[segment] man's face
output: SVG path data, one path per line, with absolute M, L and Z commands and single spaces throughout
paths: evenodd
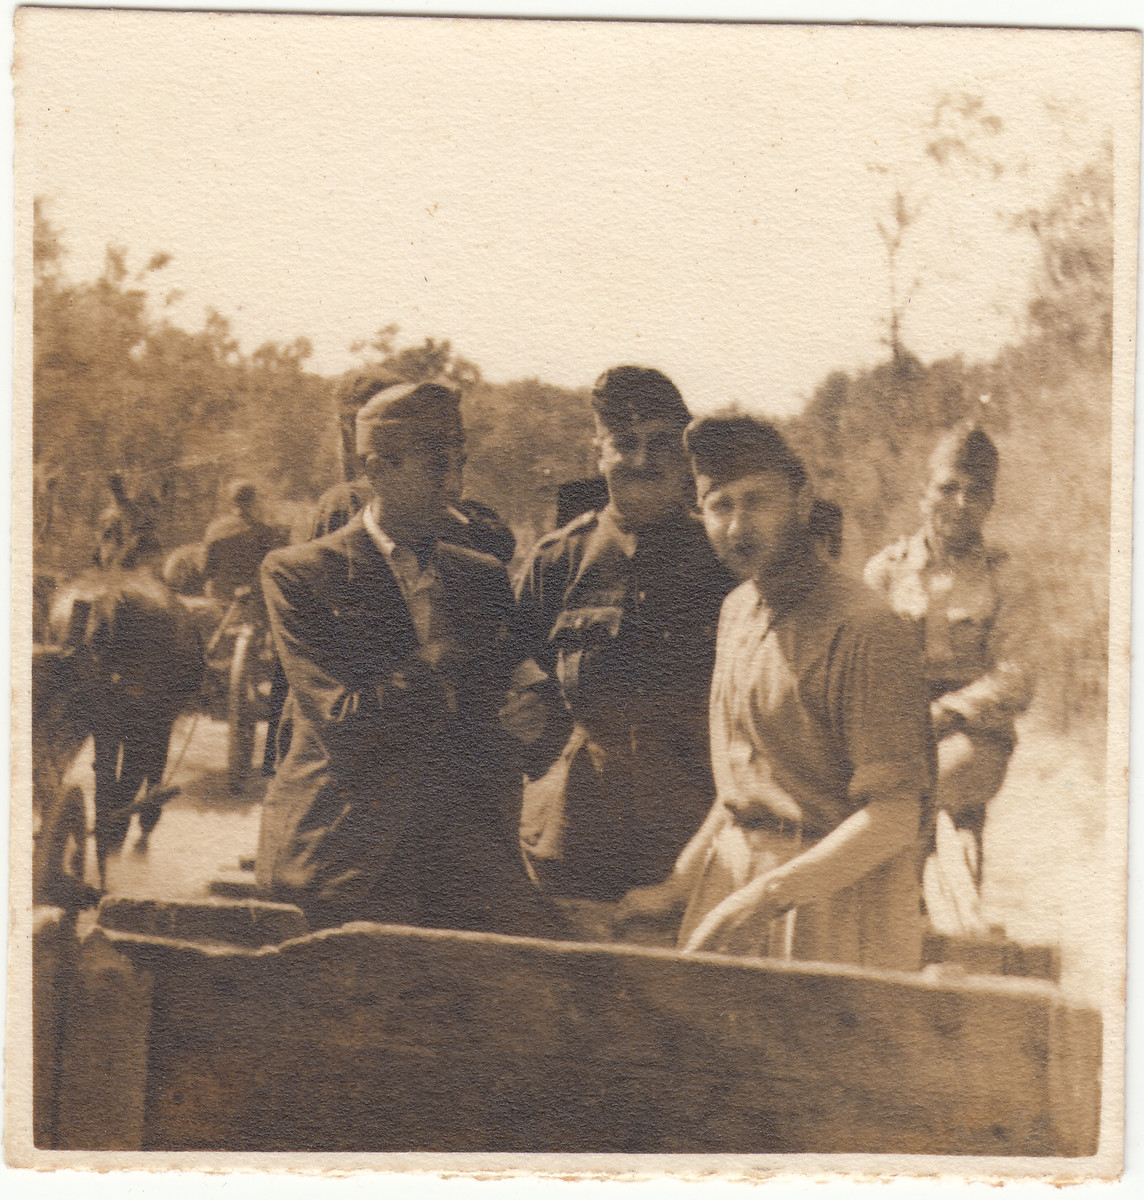
M 922 509 L 930 531 L 944 547 L 955 550 L 969 547 L 980 538 L 983 524 L 992 506 L 994 494 L 988 485 L 953 465 L 939 463 L 933 469 Z
M 613 431 L 597 421 L 597 443 L 599 450 L 599 467 L 607 482 L 611 500 L 622 515 L 636 524 L 650 524 L 686 507 L 691 497 L 691 480 L 688 462 L 682 443 L 682 432 L 678 425 L 663 420 L 640 420 L 620 430 Z
M 719 559 L 741 579 L 753 579 L 763 584 L 779 573 L 790 559 L 798 540 L 799 530 L 798 493 L 785 473 L 778 471 L 765 471 L 741 477 L 704 491 L 702 478 L 699 483 L 702 495 L 700 508 L 707 535 Z
M 464 450 L 461 444 L 429 446 L 415 443 L 397 455 L 371 457 L 366 464 L 366 470 L 379 501 L 387 530 L 393 536 L 400 534 L 410 537 L 432 534 L 439 528 L 446 508 L 460 501 L 463 485 Z

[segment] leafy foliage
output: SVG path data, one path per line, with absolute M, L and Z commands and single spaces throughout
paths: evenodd
M 1033 583 L 1027 616 L 1040 672 L 1039 704 L 1061 724 L 1104 710 L 1107 667 L 1110 475 L 1112 283 L 1112 161 L 1109 147 L 1084 170 L 1067 177 L 1053 202 L 1018 219 L 1039 241 L 1041 254 L 1022 338 L 985 364 L 953 358 L 924 365 L 901 341 L 901 320 L 891 321 L 889 360 L 862 373 L 831 372 L 787 429 L 813 470 L 821 493 L 846 511 L 844 562 L 855 571 L 885 542 L 915 529 L 928 455 L 939 430 L 974 414 L 997 440 L 1003 463 L 990 533 L 1009 548 Z M 243 354 L 224 316 L 210 312 L 200 330 L 188 332 L 167 320 L 150 299 L 169 257 L 158 253 L 133 275 L 125 251 L 111 246 L 98 279 L 77 285 L 66 278 L 60 237 L 37 204 L 34 237 L 34 388 L 35 526 L 41 567 L 72 571 L 88 560 L 95 517 L 107 499 L 106 474 L 120 470 L 131 489 L 157 492 L 164 515 L 163 537 L 170 545 L 199 538 L 225 483 L 238 473 L 256 480 L 280 512 L 314 500 L 340 473 L 334 383 L 306 370 L 310 347 L 305 337 Z M 441 378 L 462 388 L 468 437 L 467 490 L 510 521 L 523 551 L 554 522 L 556 485 L 594 472 L 590 414 L 584 393 L 529 379 L 494 385 L 446 339 L 401 346 L 398 327 L 388 324 L 355 350 L 363 362 L 410 380 Z M 926 153 L 944 170 L 1002 170 L 991 153 L 998 122 L 974 97 L 962 95 L 936 108 Z M 910 207 L 893 208 L 881 232 L 892 262 L 912 218 Z M 907 205 L 899 189 L 893 205 Z
M 323 430 L 329 413 L 327 382 L 304 369 L 311 347 L 303 337 L 287 346 L 269 344 L 243 356 L 225 317 L 210 311 L 201 329 L 191 333 L 152 313 L 151 285 L 170 259 L 158 253 L 133 276 L 124 249 L 109 247 L 101 274 L 92 282 L 72 284 L 63 273 L 64 250 L 40 203 L 36 205 L 34 237 L 33 381 L 34 528 L 41 565 L 68 573 L 90 558 L 90 538 L 97 514 L 110 499 L 106 479 L 113 470 L 123 475 L 131 492 L 149 492 L 160 501 L 163 540 L 170 545 L 199 538 L 228 480 L 239 474 L 253 479 L 278 500 L 305 499 L 331 470 L 334 448 L 297 435 L 300 429 Z

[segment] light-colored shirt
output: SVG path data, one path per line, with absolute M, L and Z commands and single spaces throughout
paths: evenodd
M 887 547 L 871 559 L 865 569 L 865 583 L 886 599 L 895 612 L 919 624 L 924 634 L 927 679 L 945 706 L 957 712 L 970 729 L 1011 730 L 1013 718 L 1028 706 L 1032 693 L 1032 677 L 1020 654 L 1018 632 L 1012 619 L 1020 590 L 1005 553 L 980 542 L 961 555 L 939 555 L 922 532 Z
M 822 566 L 777 610 L 770 609 L 751 580 L 727 596 L 721 615 L 710 711 L 711 751 L 717 794 L 738 820 L 750 821 L 753 808 L 763 808 L 776 818 L 802 822 L 805 836 L 817 841 L 872 799 L 913 791 L 920 796 L 930 791 L 932 765 L 928 705 L 917 638 L 906 624 L 832 569 Z

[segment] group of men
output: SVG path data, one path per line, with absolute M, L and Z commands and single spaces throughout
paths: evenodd
M 267 555 L 261 585 L 289 690 L 278 735 L 279 761 L 264 804 L 256 874 L 265 894 L 300 904 L 316 929 L 358 919 L 543 936 L 576 936 L 579 905 L 607 911 L 611 929 L 674 922 L 680 947 L 915 968 L 921 943 L 919 868 L 944 742 L 958 734 L 963 772 L 994 751 L 1007 758 L 1019 695 L 991 709 L 992 732 L 978 737 L 964 690 L 996 668 L 989 646 L 1000 604 L 977 521 L 975 536 L 947 537 L 929 521 L 923 562 L 913 550 L 891 553 L 869 588 L 842 575 L 818 545 L 814 494 L 803 464 L 773 425 L 740 415 L 692 420 L 676 386 L 655 369 L 623 365 L 601 374 L 590 395 L 607 502 L 540 541 L 513 590 L 504 563 L 462 505 L 464 434 L 456 391 L 436 383 L 398 384 L 379 376 L 358 385 L 356 447 L 364 474 L 323 536 Z M 960 432 L 944 453 L 960 497 L 942 491 L 944 513 L 993 496 L 980 431 Z M 976 625 L 958 612 L 928 628 L 929 582 L 935 597 L 974 595 Z M 965 559 L 975 584 L 950 590 L 941 572 Z

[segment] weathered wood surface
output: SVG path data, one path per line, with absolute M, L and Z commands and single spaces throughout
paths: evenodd
M 969 980 L 961 983 L 641 950 L 357 924 L 257 950 L 96 929 L 81 947 L 79 996 L 93 993 L 82 977 L 89 967 L 107 979 L 111 957 L 130 973 L 129 995 L 150 994 L 147 1043 L 140 1149 L 415 1151 L 858 1152 L 1037 1155 L 1094 1153 L 1099 1105 L 1100 1022 L 1097 1013 L 1067 1007 L 1056 990 L 1034 982 Z M 85 1102 L 96 1105 L 100 1078 L 113 1080 L 102 1103 L 131 1110 L 110 1124 L 121 1138 L 137 1111 L 122 1091 L 131 1069 L 111 1070 L 99 1054 Z M 74 1078 L 93 1046 L 65 1037 L 65 1075 Z M 76 1143 L 65 1119 L 55 1132 L 59 1149 Z

